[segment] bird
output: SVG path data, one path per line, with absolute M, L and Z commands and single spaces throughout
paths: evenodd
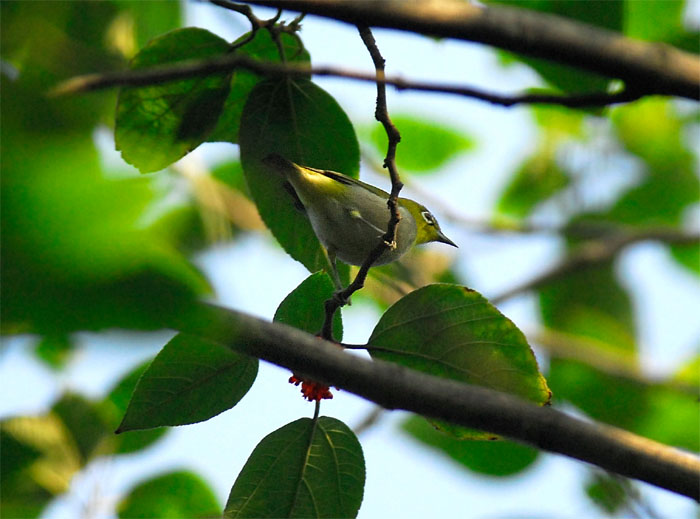
M 387 231 L 390 215 L 387 204 L 390 195 L 379 188 L 338 172 L 299 165 L 273 152 L 263 159 L 263 163 L 282 175 L 291 186 L 293 193 L 301 204 L 319 241 L 326 248 L 333 272 L 333 280 L 338 290 L 342 288 L 336 265 L 336 258 L 350 265 L 362 266 Z M 440 242 L 456 247 L 458 246 L 443 233 L 437 220 L 425 206 L 411 199 L 398 197 L 398 209 L 401 219 L 397 227 L 396 238 L 372 265 L 376 266 L 390 263 L 399 259 L 414 245 L 432 242 Z

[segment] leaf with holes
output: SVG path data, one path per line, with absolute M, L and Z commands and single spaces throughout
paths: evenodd
M 539 371 L 535 357 L 522 332 L 482 296 L 476 292 L 461 286 L 448 284 L 435 284 L 418 289 L 404 297 L 388 309 L 377 324 L 368 342 L 368 347 L 372 357 L 392 362 L 433 375 L 510 393 L 542 405 L 549 402 L 550 394 L 546 381 Z M 494 437 L 445 423 L 442 428 L 462 438 L 489 438 Z
M 138 382 L 124 417 L 117 432 L 156 427 L 190 424 L 206 420 L 234 406 L 247 392 L 256 378 L 259 360 L 234 352 L 226 347 L 184 334 L 179 334 L 169 342 L 157 356 Z
M 312 419 L 304 418 L 291 423 L 265 437 L 254 450 L 232 488 L 224 512 L 225 518 L 281 518 L 285 517 L 348 518 L 356 517 L 362 500 L 365 480 L 364 458 L 360 444 L 353 432 L 343 423 L 331 417 L 320 417 L 316 424 Z

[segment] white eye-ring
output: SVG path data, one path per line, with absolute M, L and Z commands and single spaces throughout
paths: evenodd
M 422 211 L 421 214 L 426 223 L 430 225 L 435 225 L 436 221 L 432 214 L 428 211 Z

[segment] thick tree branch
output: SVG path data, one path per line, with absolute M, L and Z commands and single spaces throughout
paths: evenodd
M 342 351 L 336 345 L 279 323 L 271 323 L 237 312 L 201 303 L 189 314 L 166 324 L 171 327 L 227 346 L 361 396 L 388 409 L 403 409 L 430 417 L 447 420 L 464 426 L 487 430 L 533 446 L 594 464 L 612 472 L 644 481 L 700 501 L 700 459 L 672 448 L 619 429 L 578 419 L 548 407 L 540 407 L 509 395 L 428 375 L 387 362 L 366 360 Z
M 480 7 L 461 0 L 438 0 L 419 2 L 408 2 L 404 0 L 381 0 L 370 2 L 350 0 L 245 0 L 246 3 L 269 6 L 324 16 L 354 24 L 398 29 L 427 35 L 473 41 L 534 57 L 542 58 L 590 71 L 605 76 L 625 80 L 628 89 L 648 94 L 672 95 L 700 100 L 700 58 L 665 44 L 644 42 L 630 39 L 613 32 L 576 22 L 567 18 L 511 7 Z

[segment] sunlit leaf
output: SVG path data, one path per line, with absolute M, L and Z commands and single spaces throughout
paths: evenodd
M 533 448 L 507 441 L 483 441 L 467 442 L 442 433 L 438 431 L 426 421 L 416 416 L 413 416 L 401 423 L 401 430 L 423 444 L 444 454 L 465 468 L 480 474 L 503 477 L 518 474 L 533 464 L 538 456 L 538 451 Z
M 624 32 L 626 36 L 651 41 L 661 41 L 672 42 L 677 38 L 679 33 L 683 33 L 683 11 L 686 4 L 685 0 L 624 0 Z
M 220 506 L 214 492 L 200 476 L 191 472 L 171 472 L 143 482 L 131 489 L 126 497 L 119 503 L 117 511 L 119 518 L 128 519 L 186 519 L 212 517 L 220 517 Z
M 236 405 L 247 392 L 256 378 L 259 360 L 235 352 L 226 347 L 185 334 L 179 334 L 163 348 L 139 380 L 123 420 L 116 432 L 156 427 L 189 424 L 206 420 Z
M 375 327 L 368 342 L 369 351 L 372 357 L 392 362 L 434 375 L 514 394 L 539 404 L 549 403 L 550 394 L 546 381 L 539 371 L 534 355 L 521 331 L 478 293 L 461 286 L 444 284 L 435 284 L 418 289 L 404 297 L 387 310 Z M 450 432 L 466 437 L 484 437 L 483 435 L 459 430 L 451 425 Z
M 254 450 L 232 488 L 225 509 L 224 518 L 281 518 L 286 517 L 349 518 L 356 517 L 363 497 L 365 474 L 364 460 L 360 443 L 348 427 L 334 418 L 320 417 L 316 424 L 312 419 L 304 418 L 291 423 L 265 437 Z
M 220 117 L 216 127 L 209 136 L 207 140 L 211 142 L 223 141 L 237 143 L 241 116 L 247 98 L 254 86 L 264 78 L 252 72 L 242 69 L 234 71 L 231 80 L 231 88 Z M 261 62 L 273 62 L 278 63 L 282 61 L 279 48 L 267 30 L 258 30 L 253 39 L 244 45 L 236 49 L 236 55 L 246 56 Z M 289 63 L 310 63 L 310 58 L 300 39 L 287 33 L 280 33 L 278 37 L 283 50 L 285 60 Z M 234 42 L 234 46 L 246 40 L 251 34 L 247 33 Z
M 241 118 L 240 139 L 241 160 L 249 188 L 264 221 L 283 248 L 312 272 L 329 268 L 327 260 L 306 216 L 295 207 L 295 202 L 284 186 L 284 181 L 280 174 L 261 162 L 269 153 L 277 153 L 298 164 L 337 171 L 355 177 L 359 168 L 359 149 L 353 128 L 346 114 L 332 97 L 309 80 L 266 80 L 257 84 L 249 96 Z
M 182 157 L 205 140 L 216 124 L 230 88 L 229 74 L 220 73 L 211 75 L 141 87 L 124 87 L 120 92 L 115 124 L 115 143 L 125 161 L 135 166 L 142 172 L 146 173 L 160 170 Z M 131 68 L 135 70 L 197 59 L 209 59 L 227 54 L 229 43 L 206 30 L 195 28 L 186 28 L 170 32 L 152 41 L 133 58 Z
M 459 154 L 474 148 L 473 140 L 459 130 L 437 122 L 421 119 L 414 115 L 392 115 L 392 121 L 401 134 L 401 141 L 397 149 L 396 159 L 398 167 L 416 172 L 425 172 L 437 169 Z M 375 124 L 371 132 L 371 140 L 381 157 L 386 154 L 388 141 L 386 132 L 381 124 Z
M 323 272 L 317 272 L 306 279 L 285 298 L 279 306 L 274 316 L 274 320 L 297 328 L 312 334 L 320 332 L 325 320 L 325 311 L 324 302 L 331 297 L 335 291 L 333 283 L 328 275 Z M 333 325 L 334 339 L 341 342 L 343 332 L 341 314 L 336 312 Z

